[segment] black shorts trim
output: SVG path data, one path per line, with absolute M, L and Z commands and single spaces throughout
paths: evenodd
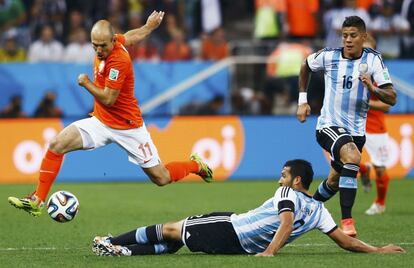
M 333 227 L 332 229 L 325 233 L 327 235 L 328 235 L 334 231 L 339 227 L 337 226 Z
M 183 223 L 182 236 L 182 240 L 191 252 L 202 252 L 210 254 L 248 254 L 242 247 L 238 237 L 231 222 L 230 217 L 233 213 L 231 212 L 213 212 L 213 213 L 188 217 Z

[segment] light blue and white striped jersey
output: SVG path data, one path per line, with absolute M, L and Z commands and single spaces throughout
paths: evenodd
M 361 136 L 365 135 L 365 128 L 368 105 L 370 94 L 368 90 L 358 78 L 363 73 L 370 75 L 378 86 L 386 84 L 392 83 L 387 69 L 383 63 L 380 53 L 370 48 L 364 48 L 361 57 L 357 59 L 347 59 L 343 57 L 342 48 L 336 48 L 334 49 L 326 48 L 308 56 L 307 63 L 312 72 L 324 70 L 325 89 L 323 106 L 318 121 L 316 129 L 321 129 L 326 127 L 335 126 L 342 127 L 348 130 L 352 136 Z
M 240 214 L 232 214 L 231 221 L 242 246 L 248 253 L 256 253 L 263 252 L 272 240 L 276 232 L 280 225 L 280 221 L 279 214 L 288 211 L 294 212 L 294 229 L 286 242 L 289 243 L 301 235 L 314 229 L 318 229 L 325 233 L 329 233 L 337 227 L 331 215 L 321 202 L 315 200 L 311 197 L 301 192 L 296 191 L 289 187 L 279 187 L 274 196 L 266 201 L 259 207 L 246 213 Z

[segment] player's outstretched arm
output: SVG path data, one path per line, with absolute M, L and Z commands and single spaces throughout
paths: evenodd
M 354 252 L 369 253 L 402 253 L 406 251 L 398 246 L 390 244 L 382 247 L 378 247 L 372 246 L 362 241 L 352 237 L 346 235 L 339 229 L 337 229 L 328 235 L 333 240 L 342 248 L 346 250 Z
M 307 94 L 306 90 L 308 85 L 309 77 L 311 71 L 309 67 L 306 58 L 305 60 L 301 66 L 299 77 L 299 99 L 298 103 L 297 116 L 298 120 L 302 123 L 306 121 L 306 117 L 310 115 L 311 109 L 308 103 L 307 102 Z
M 125 40 L 125 45 L 127 46 L 135 44 L 144 39 L 155 29 L 160 25 L 164 16 L 165 12 L 159 11 L 160 12 L 155 11 L 154 10 L 148 18 L 145 25 L 139 28 L 135 29 L 129 31 L 124 34 Z
M 294 213 L 289 211 L 280 214 L 279 216 L 281 223 L 271 242 L 268 246 L 264 252 L 256 254 L 255 256 L 264 256 L 268 257 L 273 256 L 284 246 L 291 233 L 293 230 Z

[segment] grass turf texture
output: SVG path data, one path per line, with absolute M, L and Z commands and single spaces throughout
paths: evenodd
M 359 190 L 354 211 L 354 217 L 357 223 L 359 238 L 374 245 L 382 245 L 390 243 L 400 244 L 407 250 L 407 254 L 394 254 L 390 255 L 349 253 L 339 248 L 326 236 L 317 231 L 310 232 L 283 249 L 274 258 L 258 258 L 251 256 L 216 256 L 189 252 L 185 247 L 174 255 L 123 257 L 99 257 L 92 254 L 91 241 L 95 235 L 102 235 L 109 232 L 115 235 L 141 226 L 181 219 L 187 216 L 215 211 L 232 211 L 240 213 L 256 207 L 272 195 L 278 186 L 275 181 L 229 182 L 208 184 L 202 183 L 180 183 L 161 188 L 149 183 L 97 183 L 57 184 L 53 186 L 52 191 L 67 190 L 75 194 L 80 202 L 80 212 L 72 222 L 61 224 L 50 219 L 46 212 L 40 218 L 34 218 L 10 206 L 7 202 L 8 195 L 21 195 L 32 191 L 33 185 L 1 185 L 0 190 L 0 228 L 1 232 L 0 247 L 0 267 L 182 267 L 362 267 L 414 267 L 414 207 L 412 193 L 414 180 L 391 181 L 386 214 L 377 216 L 365 216 L 364 211 L 371 205 L 376 189 L 367 194 Z M 326 204 L 337 223 L 340 218 L 338 195 Z M 313 191 L 321 181 L 315 181 L 311 190 Z

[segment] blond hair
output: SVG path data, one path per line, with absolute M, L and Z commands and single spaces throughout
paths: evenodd
M 363 45 L 365 47 L 369 48 L 376 49 L 376 41 L 372 35 L 371 34 L 367 34 L 367 37 Z

